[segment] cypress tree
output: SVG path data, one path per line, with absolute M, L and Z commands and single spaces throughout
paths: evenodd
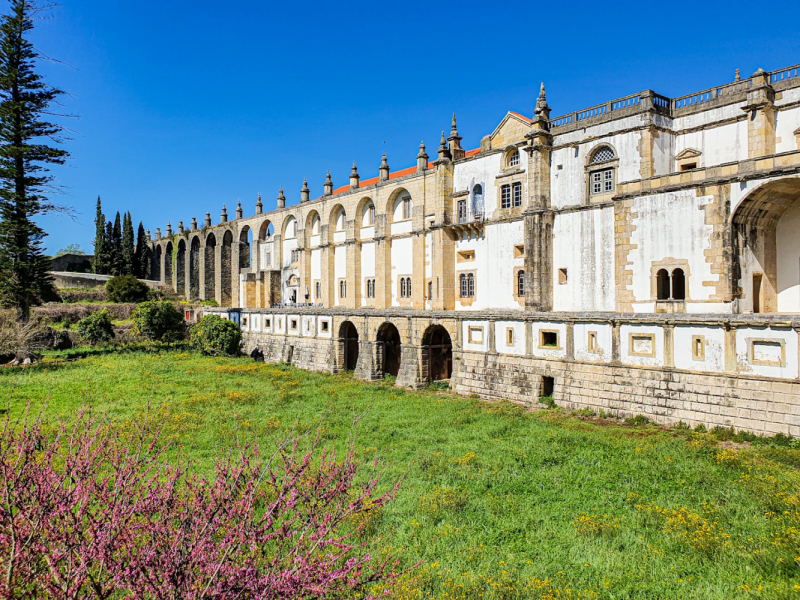
M 36 224 L 36 217 L 50 212 L 66 210 L 49 202 L 42 193 L 55 179 L 47 174 L 49 165 L 62 165 L 68 155 L 67 151 L 48 146 L 48 140 L 60 141 L 63 127 L 44 120 L 43 116 L 52 114 L 52 106 L 64 92 L 46 84 L 34 70 L 35 62 L 40 56 L 26 36 L 33 28 L 33 16 L 39 10 L 27 0 L 10 0 L 10 13 L 0 19 L 0 299 L 4 305 L 16 308 L 18 320 L 25 322 L 29 319 L 31 306 L 56 293 L 52 279 L 48 274 L 49 260 L 43 253 L 42 243 L 47 234 Z
M 96 216 L 95 220 L 96 230 L 96 234 L 94 246 L 94 274 L 106 274 L 107 262 L 105 240 L 105 216 L 102 212 L 101 201 L 100 196 L 98 196 L 96 208 Z
M 105 257 L 105 274 L 109 275 L 113 275 L 114 263 L 114 229 L 112 221 L 107 221 L 105 229 L 104 239 Z
M 111 274 L 115 276 L 121 275 L 123 270 L 122 241 L 122 230 L 119 210 L 116 215 L 112 231 L 112 247 L 113 257 Z
M 135 254 L 134 233 L 130 213 L 128 212 L 123 216 L 122 249 L 122 275 L 136 275 L 137 267 L 135 259 Z
M 143 279 L 149 279 L 151 267 L 151 256 L 147 238 L 142 222 L 139 222 L 137 233 L 136 256 L 137 276 Z

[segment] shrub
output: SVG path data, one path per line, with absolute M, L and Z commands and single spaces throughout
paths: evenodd
M 206 315 L 191 329 L 190 346 L 206 355 L 231 355 L 236 356 L 239 352 L 242 336 L 239 327 L 234 323 L 215 315 Z
M 89 302 L 109 302 L 109 299 L 105 289 L 60 289 L 59 293 L 62 302 L 66 303 Z
M 77 325 L 77 330 L 82 340 L 94 344 L 110 341 L 114 336 L 113 326 L 110 315 L 105 309 L 94 313 L 80 320 Z
M 147 285 L 133 276 L 128 275 L 126 276 L 117 276 L 110 279 L 106 284 L 106 291 L 111 302 L 142 302 L 147 300 L 149 295 L 149 289 Z
M 138 305 L 131 316 L 134 322 L 134 334 L 143 335 L 154 341 L 170 342 L 182 339 L 185 329 L 185 323 L 182 313 L 177 310 L 171 302 L 165 301 L 148 301 Z
M 103 310 L 107 310 L 113 320 L 125 320 L 129 319 L 136 305 L 131 303 L 123 304 L 110 304 L 106 305 L 98 304 L 86 305 L 64 304 L 49 304 L 34 308 L 34 312 L 36 316 L 44 318 L 54 323 L 60 323 L 73 324 L 95 312 Z
M 624 419 L 624 424 L 628 426 L 639 427 L 647 426 L 650 422 L 648 418 L 643 415 L 636 415 L 636 416 Z

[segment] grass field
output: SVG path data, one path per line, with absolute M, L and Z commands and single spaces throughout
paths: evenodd
M 509 405 L 490 404 L 431 390 L 411 393 L 382 384 L 363 384 L 346 375 L 330 376 L 238 359 L 210 359 L 194 354 L 168 352 L 100 355 L 46 368 L 0 371 L 4 402 L 10 398 L 12 414 L 20 414 L 29 398 L 36 407 L 49 398 L 48 418 L 72 414 L 84 403 L 111 416 L 121 426 L 142 416 L 149 402 L 195 465 L 207 465 L 239 435 L 277 436 L 295 425 L 313 430 L 322 419 L 330 443 L 342 443 L 356 414 L 365 413 L 357 428 L 359 452 L 366 462 L 377 450 L 386 485 L 406 474 L 396 501 L 373 518 L 367 529 L 377 553 L 398 555 L 406 566 L 422 562 L 394 591 L 395 598 L 794 598 L 800 590 L 800 452 L 787 442 L 746 445 L 719 442 L 713 435 L 663 430 L 652 426 L 635 427 L 551 411 L 529 413 Z

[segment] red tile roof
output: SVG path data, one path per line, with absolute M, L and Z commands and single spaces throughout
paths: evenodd
M 510 114 L 514 115 L 519 118 L 523 120 L 528 123 L 532 122 L 530 121 L 532 120 L 518 113 L 512 111 L 508 111 L 510 112 Z

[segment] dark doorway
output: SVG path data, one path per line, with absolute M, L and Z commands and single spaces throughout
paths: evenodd
M 554 391 L 555 381 L 553 377 L 542 376 L 541 397 L 546 398 L 552 398 Z
M 452 374 L 452 344 L 450 336 L 446 329 L 440 325 L 436 325 L 429 328 L 423 337 L 423 350 L 428 356 L 428 379 L 429 383 L 434 381 L 449 380 Z
M 384 375 L 391 375 L 396 377 L 398 375 L 401 362 L 401 340 L 399 332 L 395 326 L 388 322 L 381 325 L 377 334 L 377 341 L 383 345 L 383 367 Z
M 343 347 L 344 369 L 348 371 L 355 370 L 357 364 L 359 352 L 358 332 L 355 326 L 350 321 L 346 321 L 340 326 L 339 337 Z

